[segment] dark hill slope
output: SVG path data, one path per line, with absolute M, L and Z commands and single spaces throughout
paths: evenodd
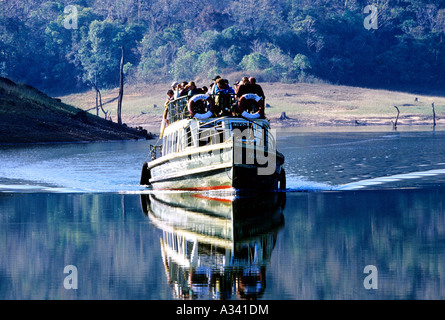
M 111 122 L 87 113 L 82 110 L 63 103 L 30 86 L 16 83 L 8 79 L 0 77 L 0 143 L 27 143 L 60 142 L 95 141 L 142 139 L 151 139 L 153 137 L 144 130 L 139 130 Z

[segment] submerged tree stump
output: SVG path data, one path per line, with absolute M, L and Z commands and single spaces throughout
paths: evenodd
M 435 110 L 434 101 L 432 104 L 433 120 L 433 127 L 437 126 L 436 125 L 436 119 Z
M 396 107 L 397 112 L 397 116 L 395 121 L 393 125 L 393 129 L 396 130 L 397 130 L 397 124 L 400 112 L 397 106 L 394 106 L 395 109 Z
M 282 112 L 280 117 L 279 120 L 281 120 L 281 121 L 290 119 L 286 114 L 285 112 Z

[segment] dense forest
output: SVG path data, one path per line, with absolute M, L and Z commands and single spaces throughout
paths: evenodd
M 64 93 L 93 87 L 108 88 L 117 86 L 119 82 L 119 68 L 123 45 L 125 60 L 124 70 L 127 82 L 157 83 L 175 80 L 210 79 L 217 74 L 231 75 L 256 75 L 261 81 L 306 82 L 324 81 L 334 83 L 359 86 L 397 88 L 433 87 L 438 88 L 445 83 L 444 35 L 445 31 L 445 0 L 324 0 L 228 0 L 223 2 L 214 0 L 79 0 L 42 1 L 34 0 L 2 0 L 0 4 L 0 76 L 29 84 L 51 93 Z

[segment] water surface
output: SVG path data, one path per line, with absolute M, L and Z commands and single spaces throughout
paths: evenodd
M 235 200 L 231 195 L 212 194 L 148 192 L 138 185 L 141 165 L 148 155 L 149 141 L 0 147 L 0 299 L 324 299 L 444 299 L 445 238 L 445 133 L 441 131 L 361 131 L 352 132 L 294 132 L 278 135 L 279 150 L 285 153 L 288 191 Z M 64 268 L 69 265 L 77 267 L 78 289 L 66 289 Z M 364 268 L 369 265 L 376 267 L 378 289 L 366 289 Z

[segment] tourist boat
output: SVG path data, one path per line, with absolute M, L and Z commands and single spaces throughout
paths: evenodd
M 273 190 L 286 188 L 286 176 L 283 168 L 284 156 L 276 149 L 276 141 L 268 120 L 264 117 L 264 100 L 256 94 L 247 94 L 238 99 L 232 94 L 209 95 L 199 94 L 192 97 L 183 97 L 169 102 L 162 122 L 160 138 L 157 144 L 150 146 L 150 161 L 143 164 L 140 183 L 156 190 L 176 190 L 193 191 L 226 190 L 234 192 L 249 190 Z

